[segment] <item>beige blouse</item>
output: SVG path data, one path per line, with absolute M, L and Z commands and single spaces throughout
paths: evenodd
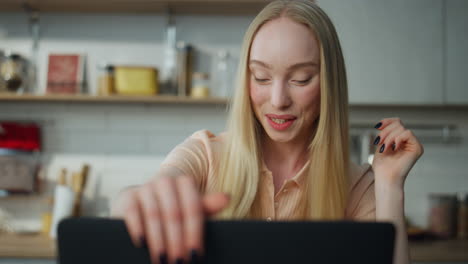
M 213 169 L 218 162 L 221 156 L 222 147 L 225 137 L 225 132 L 217 136 L 206 130 L 195 132 L 195 133 L 171 151 L 163 162 L 159 173 L 170 176 L 185 175 L 193 176 L 201 193 L 209 193 L 214 191 L 214 183 L 216 176 Z M 265 210 L 263 215 L 268 215 L 267 220 L 284 220 L 291 219 L 299 202 L 303 188 L 301 182 L 304 181 L 307 164 L 292 178 L 284 182 L 279 191 L 275 194 L 272 174 L 263 163 L 259 186 L 259 193 L 263 210 Z M 368 164 L 360 166 L 352 163 L 350 173 L 350 194 L 345 214 L 346 219 L 359 220 L 375 220 L 375 208 L 374 175 L 370 165 Z

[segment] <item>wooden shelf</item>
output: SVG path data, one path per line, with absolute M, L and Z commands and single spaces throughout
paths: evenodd
M 23 11 L 24 7 L 23 3 L 27 3 L 31 8 L 39 10 L 41 12 L 57 12 L 80 13 L 160 13 L 165 12 L 170 9 L 174 14 L 210 14 L 237 15 L 256 14 L 271 0 L 22 0 L 0 0 L 0 11 L 14 12 Z
M 49 103 L 56 102 L 79 103 L 137 103 L 160 104 L 182 104 L 213 105 L 226 105 L 228 101 L 226 98 L 218 98 L 214 97 L 198 99 L 188 97 L 168 96 L 121 96 L 117 95 L 105 96 L 77 95 L 37 95 L 25 94 L 21 95 L 4 93 L 5 94 L 0 94 L 0 102 L 42 102 Z

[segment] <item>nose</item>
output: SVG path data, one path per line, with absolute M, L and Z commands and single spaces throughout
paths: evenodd
M 287 108 L 291 105 L 292 101 L 289 93 L 289 89 L 288 84 L 282 81 L 277 81 L 279 82 L 275 82 L 272 86 L 270 95 L 270 99 L 272 106 L 278 109 L 282 109 Z

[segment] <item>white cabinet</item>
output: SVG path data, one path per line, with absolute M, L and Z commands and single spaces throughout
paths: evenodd
M 348 74 L 350 103 L 379 104 L 443 104 L 443 0 L 355 0 L 351 1 L 333 0 L 319 0 L 318 3 L 331 18 L 337 29 L 344 53 Z
M 446 99 L 448 104 L 468 104 L 468 0 L 447 0 L 446 3 L 446 61 Z

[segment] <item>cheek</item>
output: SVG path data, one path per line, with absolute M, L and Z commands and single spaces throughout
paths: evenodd
M 264 103 L 267 98 L 265 91 L 266 90 L 252 82 L 251 80 L 249 87 L 250 87 L 249 90 L 250 96 L 252 103 L 255 108 L 259 107 Z
M 299 98 L 301 106 L 304 108 L 302 109 L 307 109 L 307 111 L 308 115 L 314 118 L 318 116 L 320 109 L 320 100 L 321 102 L 320 94 L 321 96 L 320 88 L 320 84 L 319 80 L 316 80 L 308 87 L 303 92 Z

